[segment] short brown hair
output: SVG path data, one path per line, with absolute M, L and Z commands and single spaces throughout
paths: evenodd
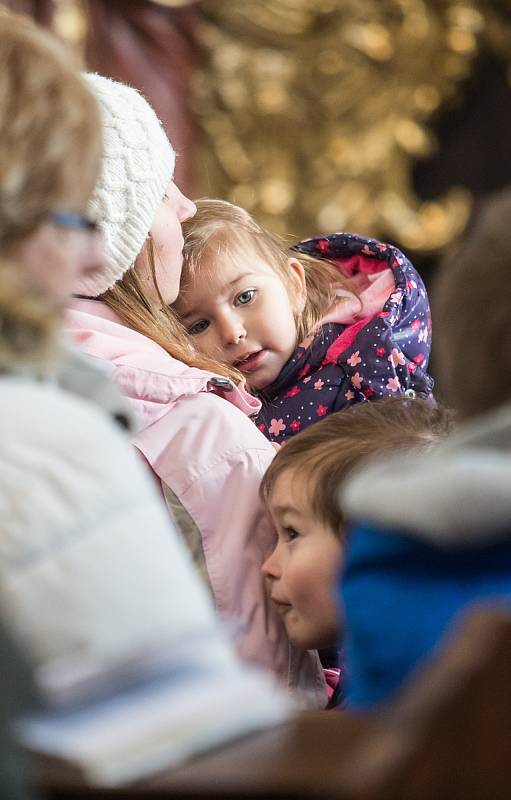
M 507 190 L 485 202 L 470 229 L 454 252 L 440 265 L 433 298 L 436 327 L 435 356 L 441 392 L 445 394 L 446 399 L 459 413 L 461 418 L 469 418 L 511 400 L 511 191 Z
M 263 477 L 260 492 L 263 502 L 268 505 L 276 481 L 285 471 L 292 470 L 296 477 L 305 479 L 310 493 L 309 497 L 312 513 L 341 537 L 344 518 L 338 503 L 339 490 L 352 471 L 363 460 L 378 453 L 392 452 L 408 449 L 426 449 L 450 432 L 452 425 L 452 416 L 450 412 L 424 399 L 411 399 L 400 396 L 356 405 L 332 415 L 306 429 L 292 438 L 280 449 Z
M 97 103 L 69 62 L 68 54 L 56 39 L 25 17 L 5 10 L 0 10 L 0 249 L 2 253 L 37 229 L 50 212 L 57 210 L 81 211 L 88 201 L 99 172 L 101 148 L 101 125 Z

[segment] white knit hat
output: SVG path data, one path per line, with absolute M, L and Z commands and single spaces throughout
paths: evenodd
M 151 227 L 158 207 L 173 176 L 175 153 L 155 113 L 139 92 L 130 87 L 99 75 L 87 74 L 83 77 L 99 102 L 103 125 L 103 152 L 101 174 L 88 208 L 91 217 L 98 221 L 104 234 L 106 263 L 105 268 L 99 275 L 81 277 L 74 288 L 77 294 L 96 297 L 114 285 L 133 264 L 142 247 Z

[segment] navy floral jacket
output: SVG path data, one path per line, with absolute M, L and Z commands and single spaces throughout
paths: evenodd
M 280 443 L 328 414 L 341 410 L 353 404 L 412 391 L 421 396 L 431 396 L 434 381 L 426 372 L 431 347 L 431 319 L 427 293 L 421 278 L 407 257 L 395 247 L 375 240 L 348 233 L 337 233 L 329 236 L 306 240 L 293 247 L 296 251 L 333 262 L 345 276 L 354 280 L 363 273 L 373 276 L 390 268 L 395 285 L 381 309 L 372 315 L 347 324 L 327 322 L 299 345 L 273 384 L 257 392 L 263 406 L 255 420 L 260 430 L 272 441 Z

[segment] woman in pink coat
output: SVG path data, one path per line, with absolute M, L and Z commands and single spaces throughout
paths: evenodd
M 217 363 L 191 354 L 185 335 L 169 307 L 178 294 L 182 262 L 182 222 L 195 214 L 195 207 L 173 184 L 174 152 L 151 107 L 136 90 L 98 75 L 87 75 L 88 84 L 99 101 L 102 113 L 104 141 L 102 172 L 89 208 L 104 233 L 107 263 L 102 273 L 81 278 L 76 290 L 77 297 L 68 314 L 68 331 L 84 352 L 102 362 L 130 402 L 137 419 L 137 429 L 132 441 L 152 473 L 186 540 L 196 564 L 212 592 L 219 613 L 231 627 L 241 657 L 270 669 L 289 685 L 307 694 L 310 705 L 321 706 L 326 696 L 323 679 L 316 653 L 295 651 L 288 642 L 283 626 L 268 602 L 260 567 L 274 544 L 274 535 L 258 497 L 259 482 L 275 451 L 248 417 L 258 412 L 260 403 L 234 384 Z M 140 542 L 143 547 L 144 531 L 140 530 Z

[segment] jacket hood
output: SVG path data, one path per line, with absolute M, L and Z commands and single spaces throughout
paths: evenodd
M 511 403 L 466 426 L 444 443 L 433 447 L 427 452 L 400 454 L 380 463 L 372 462 L 359 472 L 341 492 L 340 501 L 348 516 L 359 523 L 378 528 L 385 536 L 385 529 L 401 532 L 438 546 L 466 548 L 509 537 L 511 523 Z
M 358 298 L 345 300 L 323 318 L 323 322 L 343 323 L 346 328 L 326 357 L 333 362 L 355 347 L 357 340 L 371 324 L 379 323 L 386 330 L 377 332 L 378 338 L 385 338 L 404 354 L 408 372 L 417 374 L 417 384 L 424 384 L 425 393 L 430 392 L 433 386 L 433 380 L 423 372 L 427 368 L 431 345 L 431 318 L 428 297 L 423 281 L 410 261 L 398 248 L 374 239 L 350 233 L 336 233 L 332 235 L 304 240 L 292 249 L 314 257 L 327 260 L 337 266 L 341 274 L 350 280 L 358 294 Z
M 103 362 L 106 370 L 121 390 L 122 394 L 135 402 L 137 414 L 145 426 L 161 417 L 182 397 L 195 395 L 201 392 L 213 391 L 220 394 L 250 417 L 260 409 L 260 402 L 244 390 L 218 375 L 185 365 L 172 357 L 162 348 L 147 337 L 127 327 L 115 313 L 102 301 L 76 299 L 66 314 L 66 329 L 82 352 Z
M 357 298 L 346 300 L 324 317 L 323 322 L 337 322 L 350 325 L 372 317 L 379 312 L 388 311 L 394 328 L 405 328 L 414 318 L 408 319 L 411 310 L 418 307 L 429 315 L 429 306 L 426 290 L 422 280 L 409 260 L 398 248 L 371 238 L 351 233 L 335 233 L 327 236 L 307 239 L 295 245 L 292 249 L 317 258 L 326 260 L 338 267 L 340 273 L 351 282 L 358 294 Z

